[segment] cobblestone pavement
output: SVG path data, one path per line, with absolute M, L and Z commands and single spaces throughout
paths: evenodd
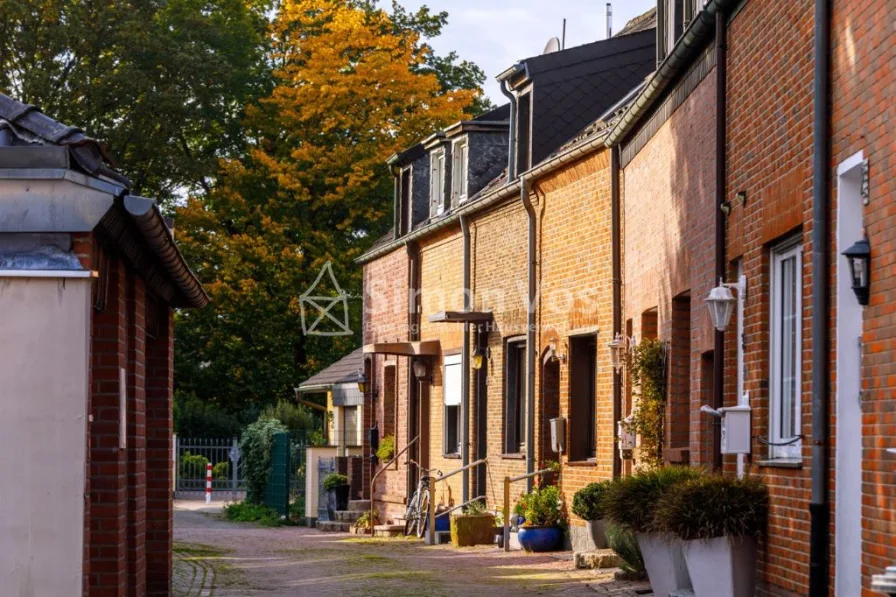
M 454 548 L 443 546 L 428 548 L 416 541 L 372 539 L 345 534 L 323 533 L 304 527 L 263 528 L 252 525 L 230 523 L 209 512 L 177 510 L 175 514 L 175 595 L 179 597 L 418 597 L 440 597 L 541 595 L 627 597 L 643 595 L 646 584 L 615 582 L 611 571 L 575 570 L 569 557 L 504 552 L 492 547 Z

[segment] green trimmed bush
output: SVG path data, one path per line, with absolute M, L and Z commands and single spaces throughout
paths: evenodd
M 283 525 L 284 522 L 275 510 L 267 506 L 260 504 L 256 504 L 245 501 L 226 505 L 224 508 L 224 513 L 227 519 L 234 522 L 254 522 L 262 526 L 270 526 L 274 527 Z
M 699 469 L 679 466 L 667 466 L 650 470 L 613 481 L 602 501 L 606 517 L 612 522 L 637 533 L 659 532 L 663 530 L 655 523 L 655 513 L 658 502 L 665 494 L 682 483 L 702 476 L 703 472 Z
M 339 473 L 334 472 L 329 474 L 324 478 L 323 485 L 324 489 L 327 491 L 340 487 L 349 485 L 349 481 L 347 476 Z
M 205 479 L 206 475 L 206 468 L 209 461 L 206 457 L 200 454 L 193 454 L 189 451 L 185 451 L 180 457 L 179 476 L 184 479 Z
M 603 498 L 612 484 L 611 480 L 591 483 L 575 493 L 573 499 L 572 510 L 575 515 L 587 521 L 594 521 L 603 519 L 605 516 L 603 505 Z
M 769 500 L 767 487 L 756 478 L 737 479 L 720 475 L 706 475 L 677 484 L 673 491 L 666 492 L 658 502 L 656 509 L 655 524 L 664 531 L 674 533 L 685 540 L 708 539 L 726 536 L 737 537 L 758 537 L 764 532 L 768 514 Z
M 213 478 L 217 480 L 226 480 L 231 478 L 230 471 L 230 463 L 227 461 L 222 461 L 214 465 L 213 470 Z

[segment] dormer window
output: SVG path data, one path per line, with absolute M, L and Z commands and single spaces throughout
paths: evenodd
M 452 175 L 451 202 L 454 207 L 466 201 L 468 197 L 468 139 L 464 137 L 453 142 L 452 147 Z
M 439 149 L 432 152 L 430 157 L 431 161 L 430 170 L 430 215 L 433 216 L 441 214 L 445 211 L 444 177 L 445 171 L 445 153 L 444 149 Z

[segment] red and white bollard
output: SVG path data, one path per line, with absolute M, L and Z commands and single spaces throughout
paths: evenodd
M 211 463 L 207 463 L 206 470 L 206 483 L 205 498 L 206 504 L 211 504 L 212 488 L 212 478 L 213 468 Z

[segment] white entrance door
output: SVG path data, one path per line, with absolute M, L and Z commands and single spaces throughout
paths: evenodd
M 853 597 L 862 593 L 861 583 L 862 447 L 861 360 L 862 310 L 851 287 L 851 277 L 847 259 L 840 254 L 863 236 L 863 203 L 861 192 L 863 156 L 860 152 L 839 165 L 837 184 L 838 195 L 836 269 L 836 450 L 835 458 L 836 490 L 835 500 L 836 556 L 835 572 L 836 596 L 841 597 Z

